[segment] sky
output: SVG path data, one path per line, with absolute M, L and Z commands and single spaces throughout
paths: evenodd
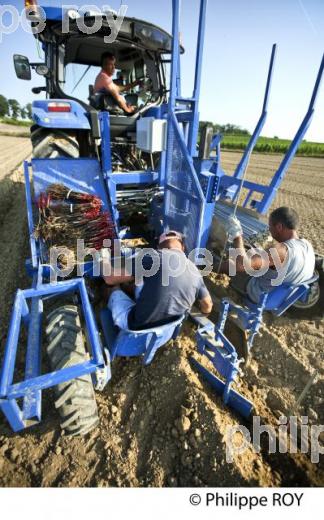
M 296 132 L 307 110 L 317 73 L 324 50 L 324 0 L 209 0 L 208 4 L 200 104 L 200 119 L 222 124 L 231 123 L 253 131 L 261 112 L 272 43 L 277 43 L 277 53 L 268 110 L 268 119 L 261 135 L 292 139 Z M 18 80 L 15 75 L 12 60 L 13 53 L 25 54 L 32 61 L 39 61 L 35 38 L 20 28 L 11 34 L 3 34 L 0 46 L 0 94 L 16 99 L 22 104 L 42 97 L 31 94 L 31 87 L 43 85 L 43 80 L 34 73 L 31 82 Z M 181 33 L 186 52 L 181 58 L 182 94 L 186 96 L 192 95 L 194 76 L 196 40 L 199 10 L 199 0 L 181 0 Z M 171 32 L 172 0 L 155 1 L 149 0 L 123 0 L 128 7 L 127 15 L 147 20 Z M 318 98 L 314 117 L 305 139 L 324 143 L 324 80 Z M 45 0 L 39 5 L 57 5 L 74 4 L 83 7 L 87 0 L 53 1 Z M 91 0 L 89 4 L 119 9 L 120 0 L 100 1 Z M 21 12 L 23 0 L 5 2 L 14 6 Z M 10 23 L 6 14 L 0 20 L 5 24 Z

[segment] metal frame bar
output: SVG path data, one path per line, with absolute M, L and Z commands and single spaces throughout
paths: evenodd
M 178 84 L 177 79 L 178 75 L 179 55 L 180 50 L 179 41 L 180 0 L 172 0 L 173 11 L 172 12 L 172 41 L 171 64 L 170 86 L 169 103 L 169 113 L 174 111 L 176 103 L 177 91 Z
M 190 124 L 188 144 L 188 149 L 191 157 L 196 157 L 198 153 L 196 149 L 197 140 L 199 128 L 199 102 L 201 85 L 201 81 L 203 58 L 204 43 L 207 7 L 208 0 L 201 0 L 200 4 L 199 23 L 198 27 L 197 44 L 194 87 L 193 96 L 193 119 Z
M 110 147 L 110 116 L 108 112 L 103 112 L 105 111 L 99 113 L 99 119 L 100 123 L 102 140 L 101 139 L 102 159 L 102 167 L 105 174 L 107 175 L 112 172 L 111 150 Z
M 117 185 L 130 184 L 157 184 L 159 173 L 151 170 L 148 170 L 143 172 L 141 171 L 124 172 L 112 173 L 110 177 L 111 181 Z
M 41 367 L 41 331 L 43 308 L 43 303 L 40 297 L 36 297 L 31 299 L 30 319 L 28 329 L 28 334 L 26 354 L 25 373 L 25 380 L 32 379 L 40 375 Z M 24 396 L 23 411 L 23 416 L 25 420 L 34 418 L 35 416 L 39 422 L 41 419 L 41 390 L 33 390 Z M 42 270 L 40 266 L 38 273 L 36 271 L 33 276 L 33 287 L 37 287 L 39 282 L 41 282 L 41 274 Z
M 31 188 L 29 170 L 31 163 L 27 161 L 24 161 L 24 167 L 25 189 L 25 195 L 27 211 L 27 218 L 30 244 L 32 265 L 34 269 L 37 269 L 38 262 L 38 258 L 36 240 L 33 234 L 34 231 L 32 203 Z
M 119 223 L 119 213 L 117 209 L 116 184 L 111 180 L 112 172 L 112 165 L 110 141 L 110 116 L 109 112 L 100 112 L 99 116 L 101 135 L 102 164 L 102 174 L 106 188 L 108 202 L 112 213 L 113 220 L 116 226 L 116 230 L 118 233 Z

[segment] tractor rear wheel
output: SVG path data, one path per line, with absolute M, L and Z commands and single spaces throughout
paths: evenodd
M 47 347 L 47 352 L 50 362 L 51 370 L 56 371 L 87 361 L 88 357 L 85 347 L 79 315 L 77 307 L 73 305 L 66 305 L 58 308 L 53 311 L 48 315 L 47 320 L 46 334 L 48 342 Z M 84 435 L 96 427 L 99 421 L 98 412 L 92 380 L 90 373 L 64 383 L 59 384 L 55 388 L 56 399 L 55 406 L 58 410 L 61 417 L 61 427 L 70 435 Z
M 319 268 L 314 272 L 319 275 L 318 281 L 314 282 L 311 287 L 308 297 L 307 301 L 298 301 L 294 304 L 288 309 L 287 314 L 293 318 L 304 319 L 314 319 L 319 317 L 323 317 L 324 313 L 324 272 L 323 268 Z
M 79 144 L 75 136 L 63 130 L 49 129 L 44 128 L 33 125 L 31 128 L 31 140 L 33 148 L 33 158 L 58 158 L 62 157 L 69 158 L 78 158 L 80 154 L 79 149 Z

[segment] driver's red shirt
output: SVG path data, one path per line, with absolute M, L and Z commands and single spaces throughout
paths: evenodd
M 94 92 L 100 92 L 108 89 L 109 86 L 112 82 L 112 76 L 110 76 L 103 70 L 101 70 L 97 76 L 94 85 Z

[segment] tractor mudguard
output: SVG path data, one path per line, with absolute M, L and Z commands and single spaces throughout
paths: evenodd
M 37 100 L 32 103 L 32 117 L 35 123 L 40 126 L 45 128 L 72 129 L 90 130 L 90 123 L 85 110 L 80 103 L 70 99 L 48 99 L 44 100 Z M 70 106 L 70 111 L 49 111 L 49 105 L 55 103 L 66 104 Z

